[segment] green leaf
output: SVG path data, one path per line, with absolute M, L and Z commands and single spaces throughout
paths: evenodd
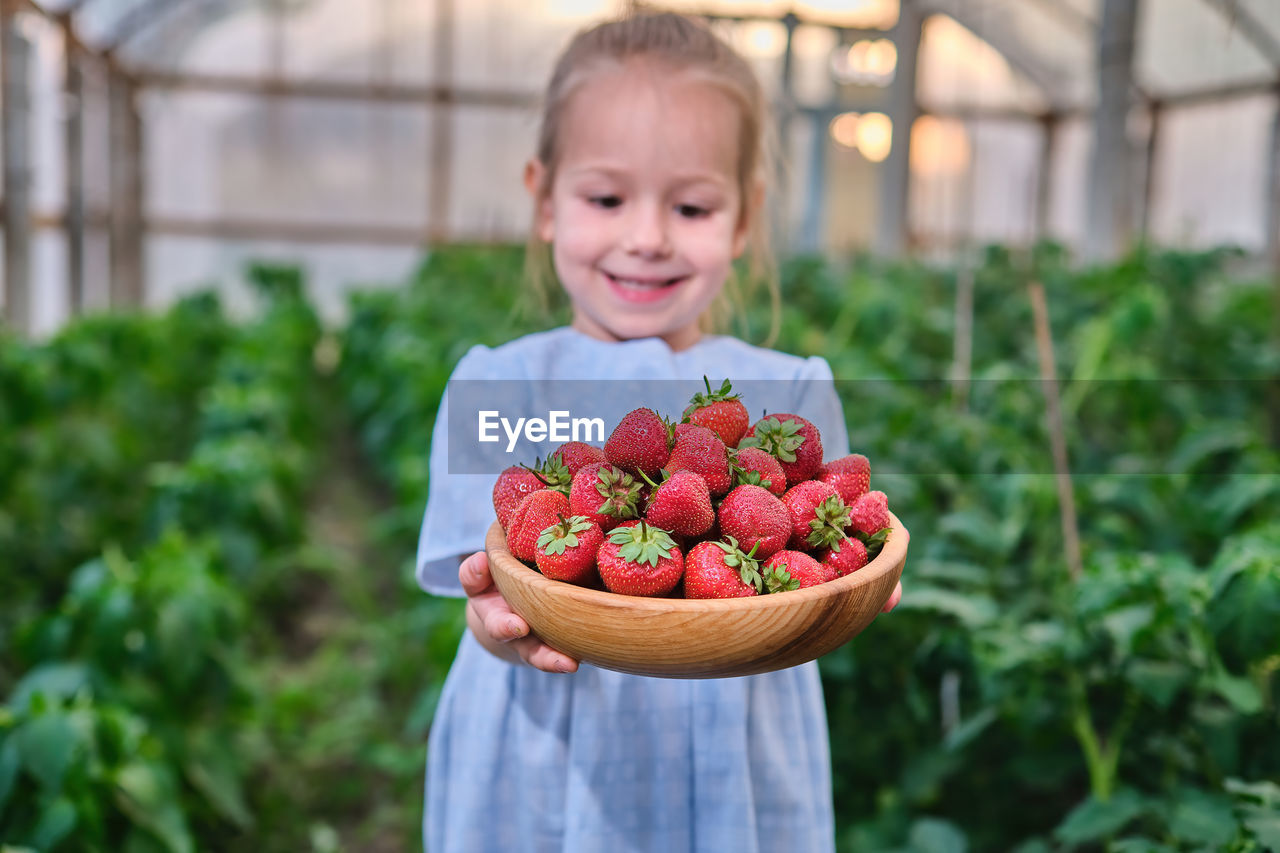
M 1132 650 L 1135 634 L 1150 625 L 1154 617 L 1155 609 L 1151 604 L 1136 604 L 1111 611 L 1102 617 L 1102 626 L 1111 636 L 1119 651 L 1124 655 Z
M 1168 830 L 1180 841 L 1215 846 L 1227 845 L 1237 834 L 1237 824 L 1231 799 L 1223 795 L 1187 788 L 1178 792 L 1172 805 Z
M 21 758 L 15 737 L 8 737 L 0 748 L 0 814 L 4 814 L 4 808 L 13 789 L 13 785 L 21 766 Z
M 1280 492 L 1280 476 L 1269 474 L 1241 474 L 1230 477 L 1223 486 L 1211 494 L 1206 503 L 1206 508 L 1216 523 L 1215 530 L 1226 533 L 1239 517 L 1258 504 Z
M 966 853 L 968 848 L 967 839 L 963 831 L 948 821 L 932 818 L 921 818 L 914 821 L 909 832 L 908 847 L 912 853 Z
M 1263 699 L 1256 685 L 1247 678 L 1234 676 L 1224 670 L 1219 669 L 1207 677 L 1205 686 L 1225 700 L 1239 713 L 1248 715 L 1257 713 L 1262 709 Z
M 1239 799 L 1253 801 L 1280 811 L 1280 784 L 1266 780 L 1254 782 L 1248 782 L 1235 778 L 1227 778 L 1224 788 Z
M 1231 540 L 1223 546 L 1211 569 L 1214 593 L 1206 611 L 1206 620 L 1226 660 L 1236 668 L 1274 653 L 1280 646 L 1280 526 L 1272 525 Z
M 987 707 L 955 727 L 949 732 L 944 740 L 944 746 L 952 752 L 961 749 L 976 738 L 993 723 L 998 719 L 998 710 L 994 707 Z
M 998 616 L 998 609 L 994 601 L 985 595 L 970 593 L 960 593 L 938 587 L 918 587 L 912 586 L 909 595 L 904 596 L 898 608 L 906 610 L 919 610 L 942 613 L 957 618 L 966 628 L 978 628 L 989 624 Z
M 52 711 L 31 719 L 16 730 L 14 736 L 25 767 L 46 789 L 57 790 L 61 787 L 62 779 L 76 752 L 76 733 L 67 715 L 59 711 Z
M 38 821 L 30 836 L 31 843 L 39 850 L 47 850 L 54 847 L 71 833 L 78 821 L 77 811 L 71 801 L 64 797 L 60 797 L 41 809 Z
M 164 844 L 171 853 L 194 853 L 194 843 L 181 808 L 176 784 L 171 774 L 164 765 L 134 761 L 121 769 L 116 776 L 117 802 L 121 809 L 135 825 L 148 831 Z
M 43 694 L 55 704 L 59 704 L 75 695 L 80 689 L 89 683 L 88 667 L 78 662 L 52 662 L 39 664 L 28 672 L 16 685 L 7 703 L 11 709 L 18 713 L 28 710 L 31 699 L 37 693 Z
M 243 830 L 249 830 L 255 821 L 245 801 L 240 779 L 237 775 L 233 754 L 225 751 L 205 749 L 196 761 L 189 762 L 185 769 L 187 777 L 215 811 Z
M 1194 674 L 1190 667 L 1180 662 L 1139 659 L 1135 659 L 1129 665 L 1126 671 L 1127 679 L 1142 694 L 1146 696 L 1162 709 L 1167 709 L 1179 691 L 1192 680 Z
M 1176 849 L 1146 838 L 1126 837 L 1111 842 L 1107 847 L 1107 853 L 1177 853 Z
M 1070 812 L 1054 832 L 1057 838 L 1067 844 L 1076 844 L 1099 840 L 1116 833 L 1148 809 L 1139 794 L 1131 789 L 1117 790 L 1108 800 L 1101 801 L 1091 796 Z
M 1280 850 L 1280 813 L 1273 809 L 1256 806 L 1246 806 L 1240 809 L 1241 818 L 1244 825 L 1263 846 L 1272 850 Z
M 1255 432 L 1237 423 L 1218 422 L 1207 428 L 1188 430 L 1185 436 L 1174 450 L 1167 464 L 1167 470 L 1171 473 L 1187 473 L 1209 457 L 1228 450 L 1240 450 L 1258 442 L 1258 436 Z

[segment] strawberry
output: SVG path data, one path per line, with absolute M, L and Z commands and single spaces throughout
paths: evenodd
M 846 536 L 846 531 L 850 526 L 849 511 L 837 494 L 834 486 L 818 480 L 809 480 L 798 484 L 787 491 L 781 499 L 788 510 L 793 525 L 788 547 L 800 550 L 812 550 L 831 547 Z
M 846 505 L 851 506 L 858 498 L 869 490 L 870 480 L 869 461 L 866 456 L 859 454 L 850 454 L 825 464 L 814 478 L 833 485 Z
M 822 445 L 819 432 L 813 424 L 798 415 L 790 414 L 778 414 L 767 416 L 756 422 L 739 443 L 739 447 L 760 447 L 778 459 L 786 475 L 788 486 L 793 486 L 814 476 L 822 463 Z
M 576 475 L 581 468 L 590 463 L 605 461 L 604 451 L 600 448 L 580 441 L 571 441 L 563 444 L 550 455 L 548 460 L 557 459 L 568 469 L 571 478 Z
M 820 563 L 811 556 L 803 552 L 792 550 L 781 550 L 772 555 L 765 563 L 763 569 L 764 582 L 768 592 L 773 593 L 814 586 L 835 579 L 835 570 Z
M 785 547 L 791 533 L 792 525 L 787 509 L 777 497 L 761 486 L 746 484 L 735 487 L 721 502 L 717 516 L 722 535 L 734 537 L 747 550 L 754 549 L 758 559 L 764 559 Z
M 543 530 L 536 543 L 535 564 L 545 577 L 577 584 L 589 583 L 596 577 L 596 554 L 605 537 L 599 525 L 584 516 L 575 515 L 567 517 L 561 515 L 558 522 Z
M 596 560 L 600 575 L 607 589 L 614 593 L 643 596 L 660 596 L 669 593 L 680 581 L 684 570 L 683 557 L 668 532 L 640 520 L 624 522 L 607 535 L 597 551 Z
M 639 408 L 624 416 L 605 443 L 604 451 L 607 461 L 619 468 L 630 473 L 642 472 L 650 478 L 656 477 L 668 460 L 670 449 L 669 439 L 670 435 L 667 424 L 656 412 L 647 408 Z
M 854 529 L 867 537 L 871 537 L 884 529 L 891 527 L 891 521 L 887 505 L 887 497 L 883 491 L 871 491 L 861 496 L 855 501 L 850 509 L 850 515 Z
M 733 485 L 750 484 L 761 485 L 779 497 L 786 491 L 787 486 L 786 475 L 777 459 L 759 447 L 743 447 L 731 452 L 731 471 L 733 475 Z
M 865 566 L 868 562 L 868 552 L 864 544 L 856 538 L 847 537 L 841 541 L 833 545 L 822 554 L 820 562 L 833 570 L 837 577 L 843 577 Z
M 708 379 L 704 375 L 705 393 L 699 392 L 694 395 L 682 415 L 682 421 L 710 428 L 726 446 L 736 446 L 746 431 L 750 422 L 748 413 L 738 394 L 733 394 L 730 382 L 726 379 L 718 391 L 712 391 Z
M 758 561 L 738 548 L 736 541 L 730 537 L 727 541 L 701 541 L 685 557 L 684 593 L 686 598 L 697 599 L 747 597 L 759 594 L 762 584 Z
M 546 461 L 536 460 L 534 466 L 523 466 L 542 483 L 544 488 L 552 489 L 561 492 L 567 496 L 572 479 L 572 473 L 561 457 L 553 453 Z
M 511 553 L 519 559 L 529 562 L 535 561 L 537 542 L 543 531 L 557 522 L 560 516 L 569 514 L 569 500 L 563 493 L 548 488 L 526 495 L 512 514 L 507 534 L 508 546 Z
M 707 484 L 698 474 L 687 470 L 677 470 L 655 487 L 646 508 L 645 519 L 651 524 L 682 537 L 693 537 L 700 536 L 709 530 L 716 520 Z
M 690 422 L 681 422 L 674 424 L 671 431 L 673 441 L 677 441 L 687 433 L 698 428 L 698 425 Z
M 606 532 L 617 526 L 620 521 L 637 518 L 640 514 L 642 484 L 630 475 L 604 461 L 589 463 L 581 468 L 573 478 L 569 495 L 570 509 L 575 515 L 585 516 L 595 522 Z
M 722 496 L 729 491 L 731 484 L 727 447 L 714 431 L 704 427 L 691 425 L 690 429 L 678 434 L 669 458 L 664 468 L 669 471 L 688 470 L 700 475 L 705 481 L 712 496 Z
M 503 529 L 507 530 L 511 516 L 522 499 L 530 493 L 544 489 L 544 485 L 533 472 L 524 467 L 516 465 L 507 468 L 499 474 L 493 489 L 492 498 L 497 518 Z

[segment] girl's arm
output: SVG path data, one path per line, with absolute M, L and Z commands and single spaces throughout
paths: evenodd
M 482 552 L 476 552 L 462 561 L 459 570 L 459 580 L 468 598 L 466 613 L 468 627 L 482 646 L 495 656 L 514 664 L 524 663 L 544 671 L 554 673 L 569 673 L 577 670 L 579 662 L 543 644 L 537 636 L 532 634 L 527 623 L 513 612 L 493 582 L 486 554 Z

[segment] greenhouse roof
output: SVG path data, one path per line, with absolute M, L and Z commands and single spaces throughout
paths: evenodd
M 610 14 L 625 4 L 588 0 L 548 0 L 533 4 L 496 0 L 473 2 L 408 3 L 403 0 L 376 0 L 361 4 L 336 4 L 330 0 L 37 0 L 35 5 L 52 14 L 69 14 L 80 42 L 93 52 L 114 54 L 125 66 L 170 71 L 188 69 L 192 52 L 206 33 L 217 27 L 234 27 L 241 48 L 199 57 L 200 72 L 250 76 L 289 76 L 295 71 L 333 65 L 297 55 L 310 50 L 364 57 L 371 76 L 381 67 L 396 82 L 429 83 L 438 65 L 428 55 L 441 7 L 453 18 L 455 42 L 468 45 L 487 32 L 507 44 L 518 44 L 522 37 L 545 40 L 550 20 L 568 28 Z M 1275 91 L 1280 77 L 1280 4 L 1272 0 L 1152 0 L 1140 5 L 1134 88 L 1142 101 L 1176 104 Z M 945 14 L 998 53 L 1016 78 L 1017 94 L 1001 99 L 1004 107 L 1025 112 L 1090 110 L 1096 99 L 1097 35 L 1102 24 L 1103 0 L 918 0 L 927 13 Z M 663 5 L 719 16 L 778 21 L 790 12 L 802 24 L 830 25 L 855 34 L 892 27 L 898 15 L 898 0 L 821 0 L 817 2 L 677 2 Z M 966 106 L 976 95 L 960 80 L 921 89 L 924 105 Z M 314 25 L 290 39 L 288 20 L 322 17 L 328 24 L 321 39 Z M 400 54 L 420 52 L 417 62 L 378 59 L 394 41 Z M 484 52 L 454 51 L 455 64 L 483 60 Z M 290 62 L 273 64 L 272 55 L 287 38 Z M 524 80 L 517 73 L 508 86 Z

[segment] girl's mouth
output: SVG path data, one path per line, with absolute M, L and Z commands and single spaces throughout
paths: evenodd
M 655 301 L 664 298 L 677 285 L 685 280 L 684 276 L 663 279 L 655 278 L 636 279 L 619 277 L 606 272 L 605 275 L 609 282 L 614 293 L 624 300 L 629 302 L 640 303 Z

